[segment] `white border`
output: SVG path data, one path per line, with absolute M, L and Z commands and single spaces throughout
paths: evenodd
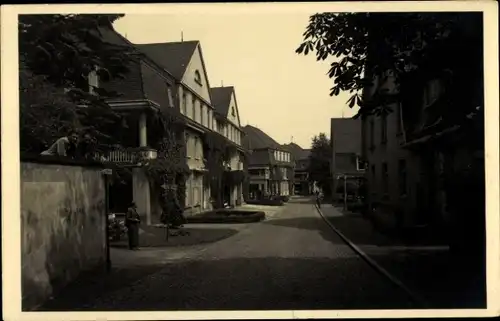
M 500 315 L 500 299 L 499 295 L 500 273 L 499 237 L 500 233 L 499 208 L 499 145 L 498 18 L 498 4 L 494 1 L 442 1 L 420 2 L 379 2 L 300 3 L 176 4 L 136 5 L 132 4 L 114 5 L 37 5 L 1 6 L 1 27 L 2 115 L 2 196 L 3 308 L 5 320 L 32 320 L 63 319 L 93 320 L 105 318 L 109 320 L 202 319 L 329 318 L 424 317 L 471 317 Z M 303 12 L 313 12 L 332 11 L 336 12 L 387 11 L 395 12 L 406 11 L 482 11 L 484 15 L 484 59 L 486 120 L 485 129 L 486 154 L 487 216 L 486 222 L 487 232 L 487 259 L 488 309 L 482 310 L 344 310 L 304 311 L 211 311 L 185 312 L 180 311 L 162 312 L 21 312 L 20 263 L 20 177 L 19 150 L 18 51 L 17 14 L 52 13 L 108 13 L 143 14 L 220 14 L 291 14 Z

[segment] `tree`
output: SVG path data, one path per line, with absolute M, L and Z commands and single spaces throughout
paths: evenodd
M 204 134 L 203 141 L 203 145 L 206 171 L 204 173 L 204 183 L 207 187 L 210 186 L 211 196 L 215 208 L 220 208 L 224 207 L 224 183 L 230 183 L 233 178 L 230 173 L 226 174 L 226 168 L 225 164 L 230 161 L 230 156 L 237 151 L 236 146 L 226 138 L 218 133 L 209 131 Z M 238 180 L 243 179 L 243 174 L 236 174 L 241 176 L 240 178 L 234 177 L 235 181 Z
M 123 78 L 128 70 L 127 66 L 135 52 L 129 47 L 107 42 L 104 32 L 112 27 L 112 23 L 124 15 L 114 14 L 74 14 L 70 15 L 48 14 L 46 15 L 20 15 L 19 20 L 19 41 L 21 86 L 20 90 L 21 102 L 22 133 L 31 133 L 31 136 L 22 139 L 24 150 L 33 150 L 53 139 L 54 134 L 64 135 L 64 129 L 74 126 L 86 127 L 103 138 L 111 139 L 115 124 L 121 117 L 113 112 L 107 103 L 107 99 L 119 96 L 119 93 L 108 91 L 102 88 L 93 87 L 89 91 L 88 76 L 94 72 L 102 83 L 115 78 Z M 76 108 L 70 105 L 80 104 L 88 108 Z M 50 123 L 50 130 L 42 129 Z M 64 119 L 58 118 L 60 111 Z M 59 126 L 62 131 L 56 131 Z
M 306 55 L 310 52 L 315 52 L 317 60 L 324 60 L 333 56 L 339 60 L 332 62 L 328 75 L 334 82 L 330 95 L 338 95 L 342 92 L 348 92 L 352 94 L 347 102 L 350 107 L 359 106 L 359 111 L 356 117 L 391 112 L 389 105 L 401 99 L 400 94 L 379 93 L 368 100 L 363 99 L 363 90 L 373 85 L 373 77 L 392 70 L 397 86 L 407 75 L 416 73 L 430 77 L 436 76 L 446 79 L 448 88 L 446 97 L 447 103 L 443 104 L 442 117 L 449 123 L 456 123 L 461 121 L 478 106 L 482 106 L 482 16 L 478 13 L 415 13 L 321 13 L 311 16 L 304 35 L 304 42 L 296 49 L 297 53 Z
M 79 127 L 79 124 L 76 106 L 66 95 L 52 84 L 47 81 L 44 76 L 36 75 L 25 69 L 21 69 L 20 72 L 20 145 L 22 151 L 29 152 L 39 152 L 51 144 L 59 137 L 71 129 Z
M 309 181 L 316 182 L 318 186 L 324 191 L 325 195 L 329 195 L 331 191 L 331 186 L 332 180 L 331 178 L 330 167 L 332 155 L 332 149 L 330 141 L 324 133 L 321 133 L 317 136 L 313 137 L 311 151 L 309 157 L 309 165 L 308 169 L 309 177 Z

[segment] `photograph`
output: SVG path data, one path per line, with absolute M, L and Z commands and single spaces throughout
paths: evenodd
M 45 5 L 38 11 L 16 9 L 15 24 L 17 57 L 1 58 L 16 74 L 2 75 L 18 88 L 17 102 L 2 105 L 2 160 L 14 156 L 17 167 L 3 167 L 2 198 L 18 202 L 18 212 L 6 211 L 17 220 L 1 224 L 19 239 L 10 245 L 19 278 L 21 313 L 86 312 L 85 319 L 103 312 L 225 312 L 262 311 L 262 317 L 280 311 L 400 311 L 401 317 L 432 310 L 490 310 L 492 298 L 488 253 L 498 252 L 498 227 L 486 228 L 497 223 L 498 197 L 498 166 L 490 172 L 491 160 L 498 162 L 498 137 L 498 78 L 489 83 L 484 79 L 498 77 L 498 57 L 488 53 L 488 34 L 498 55 L 498 28 L 487 34 L 486 8 L 490 8 L 497 24 L 498 6 L 490 1 L 475 1 L 475 6 L 415 7 L 398 4 L 325 3 L 308 7 L 306 3 L 177 4 L 139 5 Z M 16 138 L 19 149 L 10 154 L 5 113 L 14 113 Z M 15 200 L 7 196 L 8 183 L 17 184 Z M 486 57 L 497 59 L 492 65 Z

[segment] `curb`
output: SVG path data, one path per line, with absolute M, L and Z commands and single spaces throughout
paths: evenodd
M 318 206 L 315 203 L 314 206 L 322 218 L 333 231 L 352 249 L 359 255 L 374 269 L 385 277 L 395 285 L 401 289 L 417 304 L 423 308 L 429 308 L 429 305 L 424 299 L 408 288 L 398 279 L 392 275 L 385 269 L 376 262 L 356 245 L 351 241 L 331 223 Z

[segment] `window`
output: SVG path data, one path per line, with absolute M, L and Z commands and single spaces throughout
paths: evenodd
M 439 79 L 435 79 L 428 81 L 425 86 L 423 96 L 423 107 L 425 108 L 430 106 L 431 105 L 439 98 L 440 92 L 441 83 Z
M 174 102 L 172 93 L 172 89 L 170 84 L 167 84 L 167 94 L 168 102 L 168 106 L 172 108 L 173 106 L 174 108 Z
M 402 105 L 403 104 L 399 103 L 396 108 L 397 114 L 396 112 L 397 118 L 397 134 L 401 134 L 402 132 Z
M 207 123 L 207 127 L 211 129 L 212 129 L 212 123 L 210 117 L 210 111 L 207 105 L 206 111 Z
M 95 90 L 95 88 L 99 88 L 99 78 L 97 73 L 97 69 L 92 71 L 91 71 L 88 76 L 88 81 L 89 91 L 88 91 L 90 94 L 97 95 L 97 93 Z
M 231 115 L 234 117 L 236 117 L 235 109 L 233 105 Z
M 372 150 L 375 146 L 375 125 L 373 117 L 373 115 L 370 119 L 370 147 Z
M 192 99 L 192 119 L 196 121 L 197 120 L 196 117 L 196 99 L 194 96 Z
M 200 85 L 201 86 L 202 86 L 201 77 L 201 75 L 199 71 L 197 69 L 195 72 L 195 76 L 194 78 L 196 83 Z
M 181 101 L 182 107 L 182 113 L 185 115 L 187 115 L 187 97 L 186 93 L 183 93 L 182 96 L 182 103 Z
M 199 154 L 198 147 L 199 149 L 199 139 L 198 137 L 194 137 L 194 151 L 193 149 L 194 158 L 198 160 L 200 155 Z
M 200 113 L 201 119 L 200 121 L 203 126 L 207 126 L 205 124 L 205 120 L 204 105 L 200 103 Z
M 387 115 L 382 115 L 381 118 L 381 144 L 383 144 L 387 143 Z
M 407 177 L 406 160 L 402 159 L 400 160 L 399 161 L 398 167 L 399 175 L 399 192 L 401 196 L 403 196 L 407 194 Z
M 364 171 L 365 169 L 365 162 L 360 158 L 362 157 L 357 156 L 356 159 L 357 167 L 357 171 Z
M 382 166 L 382 172 L 383 178 L 382 176 L 383 182 L 383 190 L 384 194 L 388 194 L 389 190 L 389 180 L 388 165 L 387 163 L 383 163 Z
M 185 142 L 186 156 L 189 157 L 190 157 L 189 152 L 190 154 L 189 143 L 189 134 L 187 133 L 185 133 Z

